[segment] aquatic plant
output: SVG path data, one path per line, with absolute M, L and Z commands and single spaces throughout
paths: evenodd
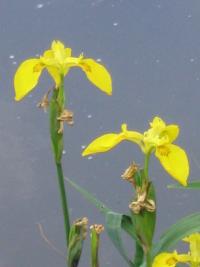
M 122 132 L 118 134 L 111 133 L 103 135 L 99 137 L 90 143 L 82 153 L 83 156 L 99 153 L 105 152 L 111 149 L 124 140 L 130 141 L 139 145 L 142 151 L 145 155 L 146 162 L 151 154 L 155 151 L 155 155 L 159 160 L 164 169 L 175 179 L 179 181 L 181 184 L 186 185 L 189 172 L 189 164 L 187 156 L 184 150 L 178 146 L 173 144 L 179 133 L 179 129 L 178 125 L 167 125 L 160 117 L 155 117 L 150 124 L 150 128 L 142 134 L 138 132 L 134 131 L 129 131 L 126 124 L 122 124 L 121 128 Z M 149 171 L 145 169 L 146 172 Z M 145 163 L 148 164 L 148 162 Z
M 72 50 L 59 41 L 53 41 L 50 49 L 45 51 L 42 56 L 25 60 L 17 69 L 14 79 L 15 97 L 16 101 L 20 101 L 38 85 L 41 72 L 46 69 L 55 82 L 53 88 L 47 91 L 37 106 L 49 111 L 51 144 L 57 172 L 64 222 L 67 255 L 65 264 L 69 267 L 78 267 L 84 243 L 88 230 L 88 217 L 78 219 L 71 223 L 65 185 L 65 180 L 85 197 L 89 201 L 98 208 L 105 218 L 105 228 L 110 239 L 129 267 L 177 267 L 179 263 L 188 265 L 192 267 L 200 267 L 200 213 L 192 214 L 178 221 L 167 229 L 158 241 L 154 241 L 154 235 L 156 223 L 156 213 L 158 204 L 156 200 L 156 187 L 152 181 L 149 172 L 150 158 L 154 154 L 166 172 L 179 184 L 170 186 L 171 188 L 190 189 L 200 189 L 200 182 L 188 182 L 189 170 L 189 161 L 186 151 L 174 143 L 179 134 L 179 126 L 175 124 L 167 124 L 158 116 L 154 117 L 148 129 L 143 133 L 136 131 L 128 130 L 125 123 L 121 125 L 121 133 L 106 133 L 95 139 L 84 149 L 82 156 L 106 152 L 114 148 L 123 141 L 127 141 L 137 144 L 141 150 L 144 158 L 143 164 L 137 164 L 133 161 L 121 176 L 124 180 L 129 182 L 132 189 L 131 201 L 127 206 L 130 212 L 126 214 L 116 212 L 96 198 L 92 194 L 76 184 L 68 178 L 64 177 L 62 166 L 64 124 L 73 125 L 73 111 L 68 111 L 64 85 L 64 79 L 72 66 L 81 68 L 90 82 L 108 95 L 112 95 L 112 83 L 110 74 L 104 66 L 89 58 L 85 58 L 82 53 L 79 57 L 72 57 Z M 103 225 L 94 224 L 90 228 L 91 256 L 91 267 L 99 267 L 100 234 L 104 229 Z M 122 233 L 124 230 L 134 243 L 134 255 L 128 256 L 123 243 Z M 181 239 L 189 244 L 189 252 L 180 254 L 176 251 L 172 250 Z
M 37 106 L 45 109 L 49 108 L 51 142 L 57 171 L 64 221 L 66 241 L 66 246 L 68 249 L 68 262 L 69 266 L 77 266 L 79 259 L 77 256 L 81 252 L 83 238 L 81 238 L 82 241 L 77 243 L 77 239 L 76 236 L 80 236 L 82 232 L 75 221 L 75 226 L 71 227 L 68 203 L 64 182 L 64 178 L 62 166 L 62 154 L 64 147 L 63 138 L 64 124 L 73 125 L 73 112 L 67 109 L 67 104 L 64 85 L 64 79 L 71 67 L 78 67 L 82 69 L 89 81 L 93 83 L 96 87 L 108 95 L 112 95 L 112 83 L 110 75 L 106 68 L 101 64 L 90 58 L 85 58 L 82 53 L 79 57 L 73 57 L 71 48 L 66 48 L 62 42 L 58 41 L 53 41 L 51 45 L 51 49 L 47 50 L 38 58 L 34 58 L 28 59 L 21 63 L 16 72 L 14 78 L 15 100 L 17 101 L 21 100 L 36 87 L 39 81 L 39 77 L 45 68 L 53 79 L 54 83 L 53 88 L 46 93 L 38 104 Z

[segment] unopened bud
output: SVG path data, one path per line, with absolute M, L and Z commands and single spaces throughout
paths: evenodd
M 98 234 L 98 235 L 102 232 L 104 231 L 104 226 L 100 224 L 94 224 L 90 226 L 90 227 L 91 230 L 95 230 L 96 234 Z
M 87 235 L 88 222 L 88 218 L 86 217 L 82 217 L 84 218 L 78 219 L 74 222 L 74 224 L 76 227 L 80 227 L 82 230 L 83 239 L 85 239 Z

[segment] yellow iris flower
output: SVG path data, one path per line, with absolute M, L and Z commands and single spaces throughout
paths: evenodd
M 101 90 L 109 95 L 113 94 L 112 93 L 112 84 L 110 75 L 104 66 L 98 63 L 94 60 L 90 58 L 84 58 L 82 54 L 78 57 L 72 57 L 72 52 L 71 48 L 66 48 L 62 42 L 58 41 L 53 41 L 50 50 L 46 50 L 43 55 L 39 58 L 32 58 L 24 61 L 18 68 L 15 75 L 14 80 L 15 96 L 15 100 L 19 101 L 29 93 L 37 84 L 39 80 L 41 73 L 45 68 L 51 76 L 55 82 L 56 86 L 59 86 L 61 79 L 61 77 L 66 76 L 68 72 L 71 67 L 80 67 L 84 72 L 89 80 L 96 86 Z
M 189 255 L 185 254 L 179 254 L 175 251 L 172 253 L 161 253 L 157 256 L 156 256 L 152 265 L 152 267 L 175 267 L 177 263 L 182 263 L 189 262 L 190 259 Z
M 200 265 L 200 235 L 199 233 L 195 233 L 183 239 L 183 241 L 188 242 L 190 247 L 190 252 L 189 254 L 191 258 L 190 263 L 191 263 L 191 267 L 199 267 Z
M 155 257 L 154 261 L 153 262 L 152 267 L 175 267 L 177 263 L 185 263 L 190 264 L 190 267 L 199 267 L 200 265 L 200 234 L 198 233 L 194 233 L 187 237 L 182 240 L 188 242 L 190 247 L 190 251 L 186 254 L 178 254 L 176 251 L 172 253 L 161 253 Z
M 161 164 L 164 168 L 172 177 L 185 186 L 187 185 L 187 180 L 189 173 L 189 164 L 187 156 L 183 149 L 176 145 L 172 144 L 177 137 L 179 133 L 179 127 L 176 125 L 167 125 L 160 117 L 155 117 L 150 124 L 150 128 L 142 134 L 136 131 L 129 131 L 126 124 L 122 124 L 120 133 L 111 133 L 103 135 L 97 138 L 90 143 L 83 152 L 82 155 L 86 156 L 90 154 L 105 152 L 110 150 L 120 143 L 121 141 L 126 140 L 133 142 L 139 145 L 143 153 L 147 154 L 155 151 L 155 155 L 159 160 Z

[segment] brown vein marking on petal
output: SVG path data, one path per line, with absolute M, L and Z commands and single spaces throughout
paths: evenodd
M 124 172 L 121 176 L 123 179 L 129 182 L 134 185 L 135 185 L 134 178 L 134 174 L 138 171 L 139 167 L 135 162 L 132 162 L 130 165 Z
M 170 151 L 171 150 L 167 147 L 165 146 L 161 146 L 157 148 L 159 152 L 162 156 L 166 156 L 167 157 L 169 155 Z
M 86 72 L 92 72 L 92 71 L 91 67 L 87 64 L 83 62 L 81 63 L 80 64 Z
M 57 117 L 57 120 L 61 122 L 65 122 L 69 125 L 72 126 L 74 124 L 73 117 L 74 115 L 72 111 L 66 109 L 64 110 L 63 111 L 59 117 Z
M 99 235 L 103 230 L 104 232 L 104 226 L 101 224 L 94 224 L 90 226 L 90 229 L 94 229 L 97 235 L 98 234 Z
M 176 264 L 178 262 L 176 258 L 173 257 L 169 259 L 165 262 L 170 266 Z
M 33 68 L 33 72 L 40 72 L 44 66 L 44 64 L 40 62 L 41 63 L 36 64 Z

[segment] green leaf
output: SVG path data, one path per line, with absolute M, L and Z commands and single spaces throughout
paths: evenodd
M 60 163 L 61 162 L 63 147 L 64 147 L 63 140 L 63 134 L 59 133 L 58 132 L 60 126 L 60 122 L 56 118 L 60 115 L 60 111 L 59 106 L 57 100 L 58 92 L 59 91 L 55 89 L 54 88 L 52 97 L 50 101 L 49 110 L 50 127 L 51 143 L 53 152 L 56 163 Z
M 95 206 L 99 211 L 105 215 L 109 212 L 112 212 L 112 210 L 106 206 L 103 202 L 99 200 L 93 195 L 75 183 L 70 179 L 66 177 L 64 179 L 73 187 L 87 200 Z M 133 225 L 132 220 L 129 215 L 123 215 L 122 218 L 122 227 L 127 233 L 129 235 L 135 240 L 137 240 L 136 233 L 135 235 L 135 230 Z
M 168 188 L 171 189 L 196 189 L 200 190 L 200 181 L 193 181 L 195 182 L 188 183 L 187 186 L 183 186 L 179 184 L 168 185 Z
M 127 215 L 123 215 L 122 218 L 122 223 L 121 221 L 122 229 L 131 237 L 133 238 L 131 239 L 138 241 L 139 243 L 139 241 L 136 234 L 134 225 L 133 224 L 131 217 Z
M 67 258 L 68 267 L 78 267 L 82 252 L 84 240 L 85 240 L 87 233 L 87 227 L 88 219 L 86 218 L 81 218 L 83 219 L 79 219 L 74 222 L 71 227 L 69 237 L 69 244 L 67 250 L 68 253 Z
M 90 240 L 91 256 L 91 267 L 98 267 L 99 265 L 99 254 L 98 256 L 100 239 L 99 235 L 94 228 L 92 228 L 90 234 Z
M 200 231 L 200 213 L 195 213 L 183 218 L 169 228 L 161 237 L 159 241 L 155 244 L 154 244 L 152 252 L 152 257 L 154 257 L 158 254 L 164 251 L 168 251 L 169 249 L 174 248 L 177 243 L 186 236 L 190 235 L 191 233 L 198 232 Z
M 126 254 L 125 250 L 122 243 L 121 234 L 122 230 L 123 230 L 134 240 L 139 241 L 136 235 L 134 226 L 132 220 L 130 216 L 117 213 L 114 212 L 109 208 L 102 202 L 96 198 L 90 193 L 86 191 L 86 190 L 79 186 L 68 178 L 65 177 L 65 180 L 80 193 L 86 199 L 98 208 L 101 213 L 103 213 L 106 218 L 106 228 L 108 232 L 109 236 L 111 240 L 122 256 L 129 265 L 129 266 L 133 267 L 134 265 L 131 261 Z M 116 235 L 116 237 L 113 236 Z
M 108 212 L 106 215 L 106 228 L 108 235 L 112 242 L 119 252 L 124 259 L 130 267 L 134 267 L 135 266 L 132 262 L 127 255 L 124 247 L 123 244 L 121 236 L 122 228 L 122 221 L 123 215 L 118 213 L 112 212 Z
M 156 217 L 156 211 L 150 212 L 146 210 L 143 210 L 136 214 L 132 212 L 132 220 L 135 226 L 135 230 L 140 241 L 139 244 L 144 247 L 145 247 L 148 252 L 151 249 L 153 236 L 155 227 Z M 149 182 L 149 185 L 147 191 L 147 199 L 154 200 L 152 201 L 156 202 L 155 196 L 155 192 L 154 187 L 152 182 Z
M 143 264 L 144 257 L 144 253 L 143 249 L 140 244 L 139 242 L 135 242 L 135 249 L 134 262 L 135 266 L 141 266 L 142 262 Z
M 75 183 L 71 180 L 69 178 L 65 177 L 64 179 L 73 187 L 87 200 L 95 206 L 96 206 L 96 207 L 101 213 L 105 214 L 110 211 L 112 210 L 110 209 L 102 202 L 96 198 L 95 197 L 95 196 L 90 193 Z

